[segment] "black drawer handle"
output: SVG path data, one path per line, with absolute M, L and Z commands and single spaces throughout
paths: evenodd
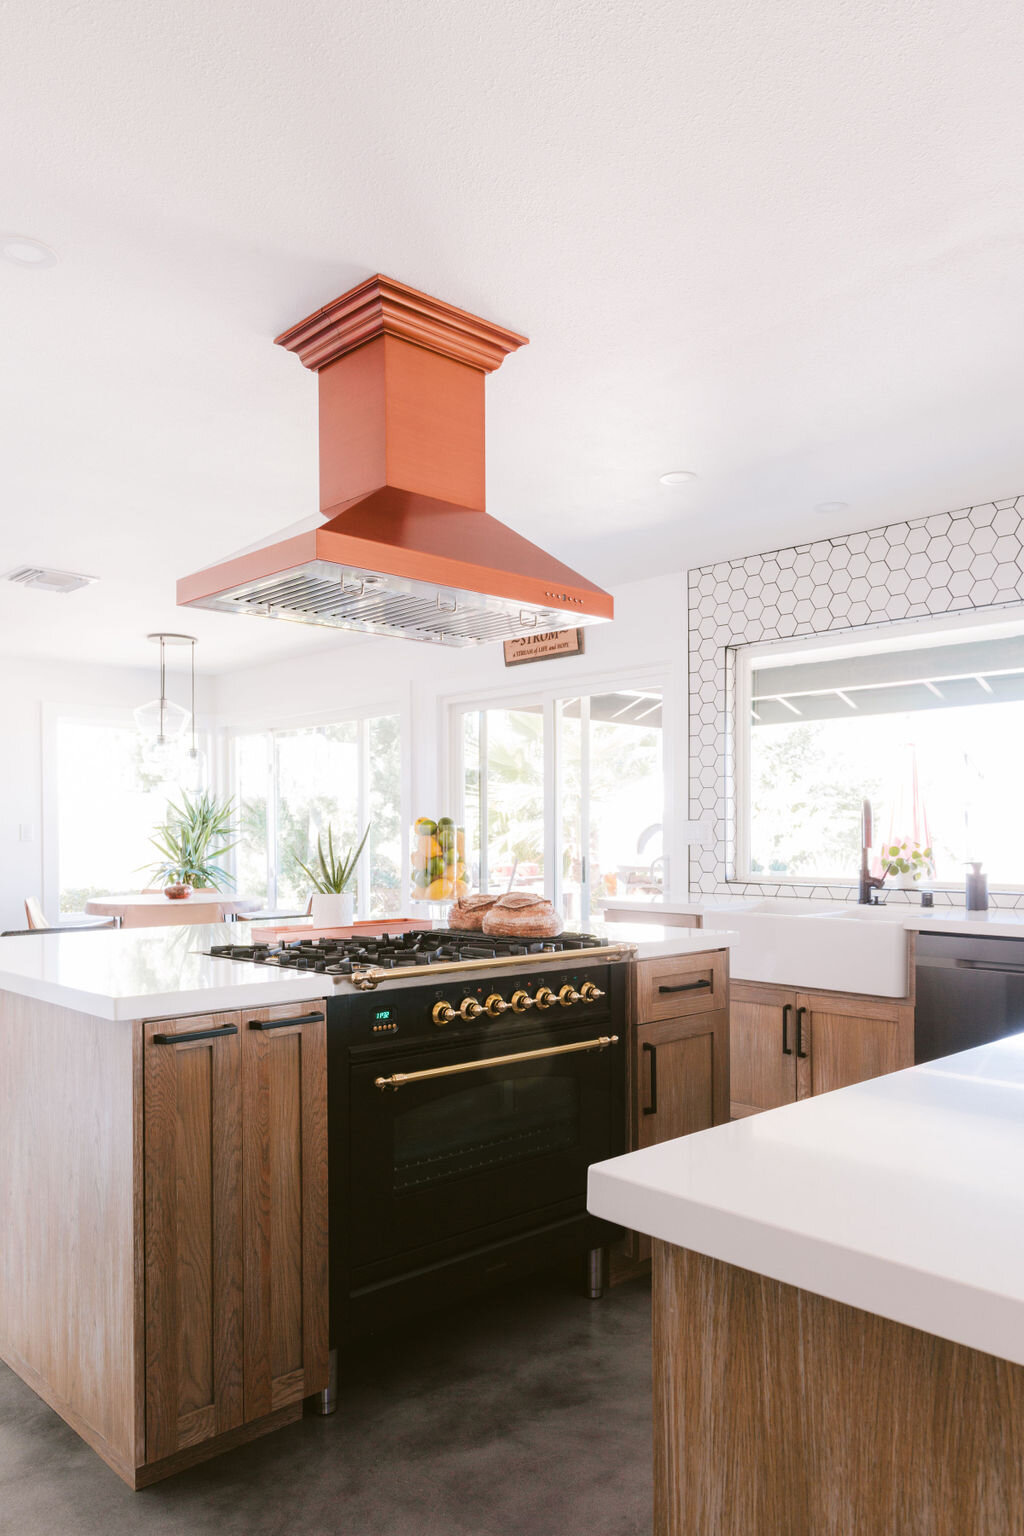
M 790 1016 L 793 1010 L 793 1004 L 785 1004 L 782 1010 L 782 1053 L 786 1055 L 792 1055 L 793 1051 L 788 1042 L 788 1028 Z
M 644 1041 L 643 1051 L 650 1054 L 650 1102 L 643 1110 L 644 1116 L 657 1114 L 657 1046 Z
M 290 1026 L 322 1021 L 325 1016 L 321 1013 L 310 1013 L 305 1015 L 289 1017 L 276 1020 L 268 1020 L 264 1021 L 250 1020 L 248 1024 L 249 1029 L 264 1031 L 272 1030 Z
M 176 1034 L 157 1034 L 152 1037 L 151 1043 L 157 1045 L 173 1044 L 236 1035 L 239 1031 L 234 1024 L 220 1027 Z
M 706 979 L 702 979 L 692 983 L 669 986 L 659 986 L 659 993 L 664 994 L 668 994 L 710 988 L 712 984 L 710 980 Z
M 796 1014 L 797 1035 L 796 1040 L 796 1055 L 798 1059 L 806 1059 L 808 1054 L 803 1048 L 803 1024 L 807 1009 L 804 1007 L 798 1007 Z

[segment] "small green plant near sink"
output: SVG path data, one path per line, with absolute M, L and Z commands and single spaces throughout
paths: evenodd
M 358 845 L 354 850 L 350 847 L 340 858 L 334 853 L 333 828 L 327 828 L 327 846 L 325 850 L 322 835 L 317 839 L 317 857 L 310 866 L 298 861 L 300 867 L 313 885 L 312 912 L 314 923 L 326 926 L 346 926 L 352 922 L 353 910 L 353 898 L 349 886 L 357 870 L 358 862 L 369 836 L 372 823 L 367 826 Z
M 222 889 L 222 884 L 231 884 L 231 877 L 217 861 L 238 844 L 237 840 L 223 841 L 232 837 L 231 819 L 235 809 L 233 799 L 219 799 L 207 790 L 194 798 L 183 792 L 181 805 L 171 802 L 166 818 L 157 828 L 150 840 L 161 856 L 159 863 L 150 867 L 150 873 L 157 879 L 164 881 L 165 894 L 175 899 L 187 897 L 194 888 Z
M 881 858 L 883 873 L 885 877 L 910 877 L 915 883 L 924 878 L 934 878 L 935 871 L 932 846 L 923 847 L 916 841 L 904 840 L 884 845 L 881 851 Z

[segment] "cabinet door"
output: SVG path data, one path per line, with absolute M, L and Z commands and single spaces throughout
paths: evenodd
M 728 1119 L 728 1014 L 723 1010 L 704 1015 L 643 1024 L 637 1029 L 635 1144 L 641 1148 L 701 1130 Z
M 325 1005 L 304 1003 L 242 1013 L 242 1029 L 245 1336 L 245 1417 L 248 1422 L 322 1389 L 327 1385 L 328 1351 L 326 1052 Z
M 797 1062 L 798 1095 L 802 1098 L 850 1085 L 913 1065 L 913 1005 L 838 994 L 802 994 L 798 995 Z
M 733 982 L 730 995 L 731 1111 L 735 1118 L 794 1102 L 797 1096 L 795 1034 L 796 994 L 773 986 L 760 986 L 745 982 Z
M 648 1023 L 637 1027 L 635 1056 L 632 1067 L 631 1146 L 642 1148 L 698 1131 L 728 1120 L 729 1050 L 728 1012 L 724 1008 L 713 1013 Z M 624 1250 L 632 1262 L 642 1262 L 651 1257 L 651 1239 L 642 1233 L 631 1233 Z
M 146 1405 L 146 1461 L 152 1462 L 239 1425 L 243 1419 L 242 1256 L 242 1110 L 238 1014 L 231 1013 L 147 1023 L 144 1035 L 144 1144 Z

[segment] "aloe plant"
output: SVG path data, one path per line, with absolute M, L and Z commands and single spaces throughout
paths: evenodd
M 219 800 L 207 790 L 193 799 L 183 791 L 181 805 L 171 802 L 165 820 L 157 828 L 150 840 L 161 856 L 159 863 L 150 867 L 152 875 L 165 882 L 220 889 L 222 884 L 233 884 L 231 877 L 217 861 L 238 844 L 238 839 L 223 841 L 232 836 L 231 820 L 235 807 L 232 799 Z
M 333 845 L 333 830 L 329 826 L 327 832 L 328 844 L 325 852 L 321 834 L 317 840 L 317 868 L 311 868 L 297 859 L 299 866 L 311 881 L 316 892 L 320 894 L 340 894 L 345 892 L 356 871 L 359 859 L 369 835 L 372 823 L 368 823 L 362 838 L 354 852 L 350 847 L 342 858 L 336 858 Z

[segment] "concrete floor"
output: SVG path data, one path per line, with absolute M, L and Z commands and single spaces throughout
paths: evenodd
M 647 1536 L 651 1529 L 650 1305 L 648 1284 L 634 1280 L 592 1304 L 553 1276 L 426 1319 L 365 1350 L 349 1362 L 335 1417 L 306 1416 L 300 1423 L 139 1493 L 132 1493 L 18 1378 L 0 1364 L 0 1531 L 5 1536 L 183 1536 L 517 1536 Z

